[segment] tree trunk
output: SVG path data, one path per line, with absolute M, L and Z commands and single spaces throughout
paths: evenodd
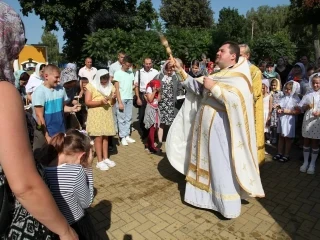
M 314 42 L 315 52 L 316 62 L 315 60 L 316 64 L 320 56 L 320 48 L 319 39 L 318 26 L 317 24 L 313 24 L 312 27 L 312 31 Z

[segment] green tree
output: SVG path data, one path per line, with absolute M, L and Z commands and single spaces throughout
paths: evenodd
M 252 9 L 248 11 L 246 15 L 247 21 L 247 32 L 249 32 L 251 36 L 251 39 L 257 38 L 268 35 L 273 34 L 280 32 L 289 32 L 287 21 L 289 12 L 289 6 L 278 6 L 274 7 L 266 6 L 261 6 L 256 9 Z
M 320 23 L 319 14 L 320 16 L 320 1 L 318 0 L 290 0 L 290 14 L 289 18 L 291 23 L 295 25 L 310 25 L 312 28 L 312 37 L 314 41 L 315 52 L 316 54 L 316 58 L 317 60 L 320 56 L 319 33 L 318 27 Z
M 129 31 L 135 28 L 138 24 L 144 27 L 151 23 L 154 16 L 154 11 L 151 11 L 150 6 L 150 1 L 142 1 L 140 9 L 137 9 L 137 0 L 112 0 L 108 1 L 102 0 L 79 0 L 75 1 L 65 0 L 48 0 L 44 1 L 36 0 L 19 0 L 24 15 L 34 12 L 35 14 L 40 16 L 40 19 L 45 20 L 47 30 L 57 30 L 60 26 L 63 30 L 66 43 L 63 49 L 69 60 L 78 60 L 82 57 L 78 54 L 82 49 L 85 39 L 84 40 L 85 35 L 90 34 L 92 29 L 96 30 L 100 28 L 115 28 L 120 27 Z M 115 19 L 119 21 L 112 21 L 112 24 L 107 22 L 104 26 L 101 22 L 105 19 Z M 97 26 L 93 27 L 94 23 Z M 149 13 L 146 9 L 150 10 Z M 142 21 L 143 17 L 145 22 Z
M 133 58 L 135 64 L 140 65 L 145 57 L 150 57 L 158 64 L 161 60 L 168 59 L 164 48 L 161 44 L 159 35 L 157 31 L 134 30 L 129 32 L 119 29 L 106 29 L 104 30 L 99 30 L 91 35 L 87 35 L 84 47 L 84 56 L 90 56 L 100 62 L 106 62 L 109 60 L 115 60 L 119 49 L 123 50 Z M 182 59 L 186 63 L 187 63 L 194 59 L 198 59 L 202 52 L 207 53 L 209 50 L 211 42 L 211 30 L 205 29 L 191 29 L 171 28 L 165 32 L 174 56 Z
M 151 28 L 154 21 L 158 19 L 158 15 L 156 11 L 153 7 L 152 1 L 150 0 L 141 0 L 139 6 L 137 7 L 136 20 L 136 24 L 140 29 Z
M 291 59 L 295 58 L 294 57 L 296 52 L 296 48 L 295 44 L 291 42 L 288 34 L 279 32 L 279 33 L 274 34 L 270 34 L 266 36 L 262 36 L 254 40 L 251 45 L 252 51 L 253 49 L 252 55 L 252 59 L 256 62 L 258 62 L 262 60 L 269 60 L 275 62 L 279 57 L 283 56 L 287 56 Z
M 60 61 L 59 45 L 58 43 L 57 36 L 54 34 L 48 31 L 44 30 L 44 31 L 41 38 L 41 42 L 40 44 L 47 46 L 48 61 L 49 63 L 58 64 Z
M 198 1 L 192 0 L 162 0 L 162 4 L 160 8 L 160 14 L 161 18 L 165 21 L 167 27 L 185 27 L 189 28 L 193 27 L 208 28 L 212 27 L 213 23 L 213 12 L 210 6 L 210 0 L 196 0 Z
M 246 18 L 242 15 L 240 15 L 237 9 L 225 8 L 224 8 L 220 10 L 219 14 L 219 18 L 217 26 L 217 30 L 215 34 L 219 37 L 220 43 L 220 44 L 224 41 L 228 40 L 232 40 L 237 42 L 241 42 L 246 40 L 247 36 L 247 33 L 245 28 L 244 27 L 246 23 Z

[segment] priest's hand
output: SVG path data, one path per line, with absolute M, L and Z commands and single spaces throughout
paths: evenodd
M 181 66 L 179 61 L 176 60 L 178 59 L 169 59 L 170 64 L 173 66 L 173 70 L 177 71 L 181 71 L 182 70 L 182 66 Z
M 208 77 L 204 77 L 203 84 L 206 89 L 211 90 L 215 85 L 216 83 L 217 82 L 212 79 Z

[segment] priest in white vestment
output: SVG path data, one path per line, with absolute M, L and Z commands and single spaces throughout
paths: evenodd
M 218 73 L 199 79 L 193 79 L 184 72 L 176 61 L 176 70 L 188 92 L 184 104 L 174 121 L 169 131 L 166 144 L 166 150 L 169 161 L 177 170 L 186 175 L 187 184 L 184 201 L 197 207 L 219 211 L 225 218 L 237 218 L 241 213 L 241 199 L 249 197 L 264 197 L 264 192 L 261 182 L 258 163 L 254 119 L 252 84 L 249 66 L 245 58 L 239 58 L 240 50 L 237 44 L 232 42 L 227 42 L 222 45 L 217 54 L 216 63 L 221 69 Z

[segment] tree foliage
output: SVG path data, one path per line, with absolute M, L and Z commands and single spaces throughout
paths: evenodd
M 280 32 L 279 32 L 275 34 L 270 34 L 266 36 L 262 36 L 258 38 L 253 41 L 251 46 L 253 50 L 252 57 L 252 59 L 256 62 L 263 60 L 266 60 L 275 62 L 279 57 L 283 56 L 287 56 L 291 59 L 295 59 L 294 58 L 296 51 L 296 47 L 290 40 L 288 34 Z
M 287 20 L 289 8 L 288 6 L 279 6 L 275 7 L 265 6 L 261 6 L 256 9 L 252 9 L 248 11 L 246 15 L 247 23 L 247 32 L 251 32 L 253 29 L 253 35 L 255 38 L 264 36 L 272 34 L 279 32 L 288 32 Z
M 151 0 L 143 0 L 137 8 L 137 0 L 111 0 L 107 1 L 103 0 L 76 0 L 78 1 L 62 0 L 57 1 L 55 0 L 19 0 L 24 15 L 28 15 L 29 13 L 33 12 L 46 22 L 46 30 L 57 30 L 60 25 L 63 30 L 66 42 L 64 49 L 65 54 L 68 56 L 69 60 L 78 60 L 84 41 L 84 36 L 90 33 L 88 22 L 90 22 L 92 28 L 92 22 L 99 26 L 94 29 L 103 28 L 115 28 L 120 27 L 129 31 L 137 27 L 144 28 L 149 25 L 155 17 L 156 11 L 150 6 Z M 118 21 L 114 21 L 110 24 L 103 20 L 111 20 L 115 19 Z
M 48 31 L 44 30 L 44 31 L 41 38 L 41 44 L 47 46 L 48 61 L 49 63 L 58 64 L 60 60 L 59 46 L 57 38 L 57 36 L 52 33 Z
M 288 22 L 295 28 L 301 28 L 301 25 L 305 26 L 307 25 L 311 26 L 312 36 L 312 37 L 314 41 L 314 45 L 316 56 L 316 58 L 320 58 L 319 32 L 318 27 L 320 23 L 319 15 L 320 13 L 320 1 L 318 0 L 290 0 L 290 9 L 289 20 Z
M 132 57 L 136 64 L 141 64 L 146 57 L 151 57 L 156 63 L 167 58 L 167 57 L 164 47 L 161 45 L 159 35 L 156 31 L 152 31 L 136 30 L 129 32 L 124 31 L 120 29 L 111 29 L 109 30 L 99 30 L 95 33 L 86 36 L 86 40 L 84 48 L 85 52 L 83 56 L 89 55 L 99 62 L 106 62 L 109 60 L 116 60 L 117 54 L 119 50 L 123 50 Z M 181 58 L 185 62 L 189 62 L 194 59 L 198 59 L 200 54 L 203 52 L 208 52 L 211 42 L 211 30 L 200 30 L 189 29 L 173 28 L 166 31 L 166 36 L 172 49 L 174 56 Z
M 228 8 L 224 8 L 220 10 L 219 14 L 219 18 L 217 26 L 217 35 L 218 33 L 220 39 L 227 40 L 231 40 L 235 41 L 240 42 L 244 41 L 246 39 L 247 35 L 246 29 L 244 28 L 246 21 L 245 17 L 244 16 L 239 14 L 238 10 L 233 8 L 234 9 Z
M 213 23 L 213 12 L 210 6 L 210 0 L 196 0 L 198 1 L 192 0 L 162 0 L 162 4 L 160 8 L 160 14 L 161 18 L 165 21 L 167 27 L 177 27 L 188 28 L 195 27 L 204 28 L 208 28 L 212 27 Z

